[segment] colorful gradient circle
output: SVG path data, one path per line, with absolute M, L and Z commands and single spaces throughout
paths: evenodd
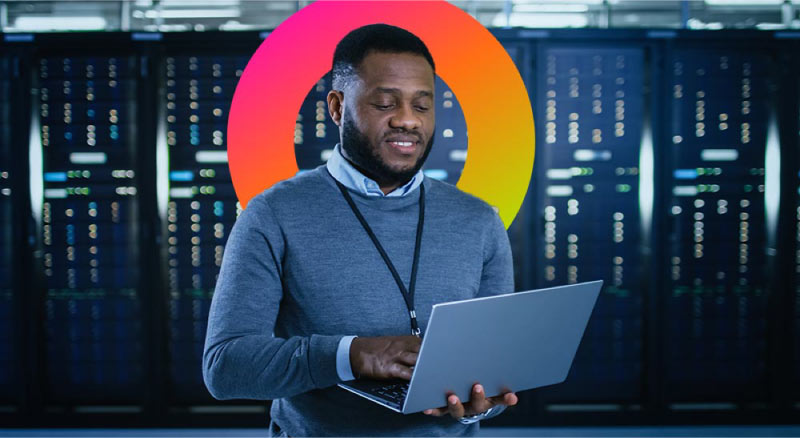
M 461 9 L 444 1 L 359 2 L 355 1 L 318 1 L 302 9 L 287 19 L 266 38 L 249 62 L 240 79 L 233 98 L 228 125 L 228 158 L 232 179 L 238 198 L 243 206 L 254 196 L 275 183 L 293 176 L 298 172 L 294 149 L 293 136 L 297 115 L 308 92 L 320 78 L 329 71 L 335 46 L 349 31 L 366 24 L 385 23 L 404 28 L 417 35 L 426 43 L 436 62 L 436 73 L 450 86 L 463 110 L 468 128 L 468 156 L 457 187 L 496 207 L 507 228 L 519 210 L 529 184 L 534 160 L 535 140 L 533 116 L 527 92 L 518 70 L 503 47 L 486 28 Z

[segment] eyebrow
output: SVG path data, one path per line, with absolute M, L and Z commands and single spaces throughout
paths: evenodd
M 401 94 L 401 89 L 397 88 L 378 87 L 375 91 L 382 93 L 397 94 Z M 415 93 L 415 96 L 429 97 L 433 96 L 432 92 L 425 90 L 420 90 Z

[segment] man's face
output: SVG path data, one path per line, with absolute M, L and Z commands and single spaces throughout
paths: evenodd
M 434 72 L 424 57 L 408 53 L 393 53 L 371 52 L 364 59 L 358 69 L 358 78 L 344 93 L 344 104 L 342 114 L 342 146 L 344 155 L 369 176 L 383 186 L 398 185 L 408 180 L 420 169 L 432 146 L 435 120 L 434 109 Z

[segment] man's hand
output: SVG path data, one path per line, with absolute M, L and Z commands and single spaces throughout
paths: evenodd
M 490 408 L 501 405 L 508 406 L 514 406 L 518 401 L 518 397 L 512 392 L 508 392 L 494 397 L 486 398 L 483 387 L 479 384 L 475 384 L 472 389 L 472 394 L 469 402 L 462 404 L 458 397 L 454 394 L 450 394 L 447 398 L 447 406 L 435 409 L 429 409 L 424 411 L 425 415 L 442 416 L 449 413 L 453 418 L 457 419 L 469 415 L 474 415 L 484 412 Z
M 421 344 L 421 339 L 415 336 L 407 336 L 367 337 L 358 337 L 352 340 L 350 351 L 350 361 L 353 374 L 356 378 L 383 379 L 392 379 L 397 378 L 410 380 L 412 375 L 412 367 L 416 364 Z

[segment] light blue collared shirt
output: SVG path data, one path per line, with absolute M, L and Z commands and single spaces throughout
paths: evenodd
M 421 169 L 413 176 L 409 182 L 387 194 L 382 192 L 377 182 L 364 175 L 360 172 L 349 162 L 343 156 L 341 152 L 341 145 L 337 144 L 327 162 L 327 169 L 334 178 L 349 189 L 368 196 L 384 196 L 388 197 L 399 196 L 404 196 L 414 191 L 423 182 L 424 174 Z
M 387 194 L 382 192 L 377 182 L 364 175 L 341 155 L 341 145 L 337 144 L 334 149 L 326 164 L 327 169 L 334 178 L 347 188 L 361 194 L 369 196 L 379 196 L 394 197 L 405 196 L 413 192 L 423 182 L 424 176 L 422 169 L 418 171 L 409 182 Z M 337 349 L 336 364 L 337 374 L 342 381 L 355 380 L 352 370 L 349 353 L 352 342 L 356 336 L 346 336 L 341 339 Z

